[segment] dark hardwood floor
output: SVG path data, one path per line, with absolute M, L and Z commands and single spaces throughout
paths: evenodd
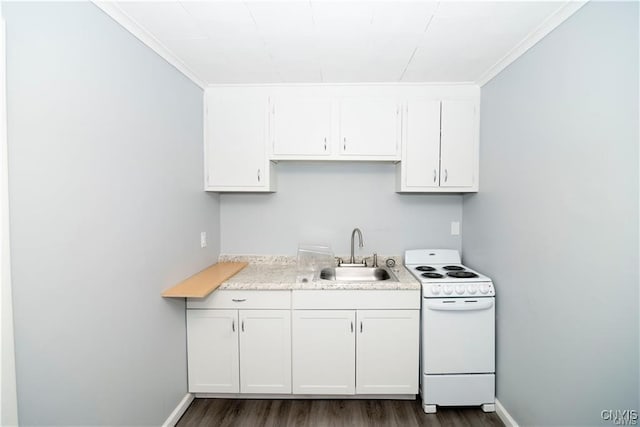
M 437 414 L 425 414 L 422 409 L 420 400 L 409 401 L 381 400 L 260 400 L 238 399 L 195 399 L 178 423 L 178 427 L 196 426 L 291 427 L 388 426 L 406 427 L 417 426 L 478 426 L 495 427 L 504 425 L 495 413 L 485 413 L 479 408 L 438 408 Z

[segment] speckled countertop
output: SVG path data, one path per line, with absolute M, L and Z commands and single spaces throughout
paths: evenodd
M 420 284 L 402 264 L 400 257 L 385 257 L 379 256 L 379 264 L 384 266 L 384 260 L 388 258 L 395 258 L 396 266 L 390 269 L 399 281 L 350 282 L 342 281 L 331 281 L 319 279 L 303 282 L 299 280 L 296 257 L 280 256 L 267 256 L 221 255 L 218 261 L 247 261 L 249 265 L 232 277 L 221 284 L 218 290 L 351 290 L 359 289 L 364 290 L 420 290 Z

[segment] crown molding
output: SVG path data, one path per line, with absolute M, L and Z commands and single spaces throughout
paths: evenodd
M 588 2 L 589 1 L 568 1 L 531 32 L 504 56 L 491 67 L 478 79 L 477 84 L 483 86 L 493 79 L 497 75 L 531 48 Z
M 116 3 L 108 1 L 100 1 L 94 0 L 93 3 L 114 20 L 160 56 L 197 85 L 204 90 L 208 84 L 192 70 L 169 49 L 148 31 L 144 29 L 136 20 L 132 18 L 119 7 Z

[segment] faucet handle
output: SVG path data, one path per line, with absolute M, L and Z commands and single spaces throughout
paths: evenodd
M 340 267 L 343 262 L 343 259 L 340 257 L 335 257 L 335 259 L 337 263 L 337 267 Z
M 377 253 L 373 253 L 373 263 L 372 267 L 377 268 L 378 266 L 378 264 Z

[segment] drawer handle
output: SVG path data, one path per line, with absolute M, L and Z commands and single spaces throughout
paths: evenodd
M 246 300 L 246 298 L 240 299 L 235 299 L 235 298 L 231 300 L 234 302 L 245 302 Z

